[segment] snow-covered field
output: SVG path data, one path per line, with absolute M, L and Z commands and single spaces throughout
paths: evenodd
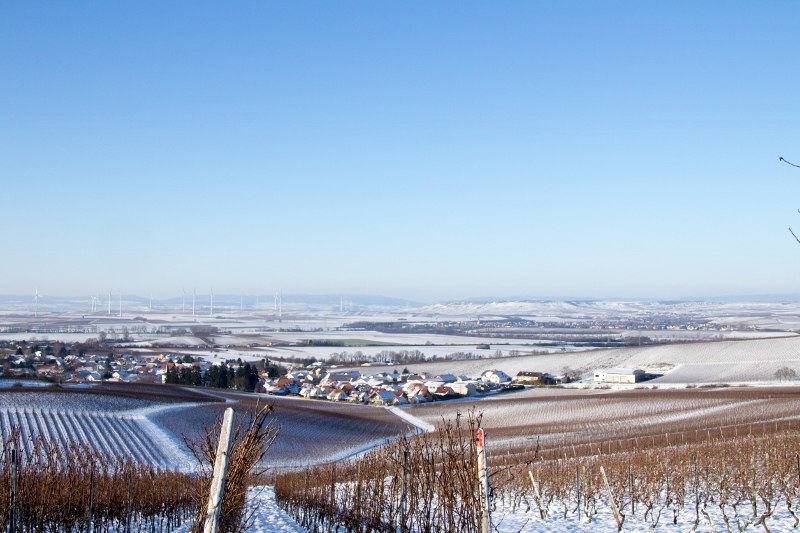
M 272 486 L 250 487 L 247 494 L 248 508 L 248 517 L 246 531 L 250 533 L 305 533 L 306 530 L 302 528 L 283 511 L 278 506 L 275 500 L 274 490 Z M 188 522 L 173 531 L 176 533 L 188 533 L 191 529 L 192 524 Z
M 32 439 L 42 437 L 64 449 L 85 446 L 113 455 L 122 455 L 142 464 L 150 464 L 158 467 L 188 471 L 196 465 L 181 441 L 154 422 L 155 417 L 197 405 L 193 403 L 163 404 L 140 399 L 91 395 L 76 393 L 0 392 L 0 443 L 8 438 L 12 428 L 18 428 L 21 432 L 26 449 L 31 449 Z
M 629 440 L 653 435 L 668 436 L 671 443 L 679 443 L 691 440 L 710 431 L 742 434 L 755 428 L 758 432 L 766 423 L 775 428 L 800 427 L 800 390 L 796 387 L 724 387 L 718 388 L 611 390 L 549 389 L 540 388 L 495 396 L 479 400 L 469 399 L 420 405 L 403 408 L 408 416 L 415 417 L 428 424 L 436 424 L 472 409 L 483 415 L 482 425 L 487 432 L 487 446 L 491 449 L 505 450 L 507 446 L 526 448 L 538 441 L 547 447 Z
M 552 322 L 570 322 L 578 320 L 599 320 L 622 316 L 627 317 L 678 316 L 702 319 L 711 319 L 714 324 L 744 326 L 789 330 L 800 328 L 800 302 L 795 301 L 781 302 L 733 302 L 691 301 L 665 302 L 640 300 L 622 301 L 584 300 L 562 301 L 537 300 L 531 301 L 459 302 L 430 305 L 415 309 L 415 313 L 420 316 L 428 315 L 443 318 L 460 319 L 480 317 L 485 320 L 495 317 L 517 316 Z
M 415 349 L 439 357 L 458 351 L 477 353 L 489 359 L 403 365 L 412 370 L 475 376 L 488 369 L 499 368 L 512 376 L 521 370 L 560 373 L 564 367 L 582 370 L 587 378 L 596 368 L 637 367 L 664 376 L 636 386 L 628 393 L 610 389 L 538 389 L 477 400 L 470 399 L 395 410 L 402 426 L 409 423 L 425 430 L 457 411 L 473 407 L 483 414 L 490 450 L 539 438 L 557 443 L 633 438 L 634 434 L 690 434 L 713 426 L 740 427 L 761 423 L 787 424 L 800 422 L 800 399 L 777 388 L 750 394 L 746 388 L 686 389 L 704 384 L 778 384 L 774 371 L 784 366 L 800 372 L 800 308 L 799 303 L 517 302 L 442 304 L 403 310 L 380 310 L 352 314 L 315 310 L 286 309 L 283 318 L 229 310 L 203 317 L 135 308 L 121 317 L 89 317 L 99 329 L 136 324 L 178 326 L 213 325 L 225 331 L 214 337 L 215 347 L 179 351 L 214 358 L 254 360 L 274 356 L 324 358 L 335 352 L 360 352 L 367 354 Z M 8 426 L 17 425 L 28 435 L 44 435 L 63 446 L 88 445 L 158 465 L 190 469 L 193 464 L 178 435 L 163 424 L 176 410 L 176 418 L 203 411 L 193 424 L 226 405 L 166 404 L 135 399 L 98 400 L 97 395 L 60 394 L 57 404 L 48 392 L 0 392 L 0 424 L 5 437 Z M 335 330 L 355 320 L 394 321 L 401 317 L 410 321 L 478 320 L 515 316 L 566 325 L 623 316 L 643 319 L 654 315 L 709 319 L 716 325 L 732 328 L 724 331 L 614 330 L 611 334 L 677 340 L 712 339 L 716 341 L 584 351 L 568 351 L 494 359 L 489 358 L 498 349 L 505 353 L 539 351 L 536 340 L 462 335 L 404 334 Z M 292 399 L 279 399 L 287 408 L 282 439 L 274 447 L 275 466 L 300 466 L 314 461 L 342 459 L 386 442 L 393 430 L 392 424 L 376 416 L 354 416 L 350 405 L 330 410 L 319 402 L 296 403 L 298 409 L 288 407 Z M 492 522 L 498 532 L 541 531 L 617 531 L 610 509 L 602 505 L 591 522 L 577 520 L 574 514 L 542 520 L 533 503 L 512 509 L 512 503 L 499 501 Z M 256 511 L 251 531 L 302 531 L 275 506 L 273 489 L 252 490 L 250 497 Z M 687 508 L 674 515 L 665 513 L 653 528 L 653 519 L 637 514 L 626 519 L 624 531 L 694 530 L 696 515 Z M 134 332 L 135 347 L 158 353 L 161 344 L 203 345 L 205 341 L 189 334 L 172 337 Z M 3 333 L 0 340 L 51 339 L 69 342 L 96 337 L 98 333 Z M 290 343 L 313 339 L 380 344 L 342 347 L 268 346 L 271 342 Z M 725 531 L 725 525 L 718 509 L 710 508 L 701 516 L 696 531 Z M 793 521 L 784 506 L 765 522 L 772 532 L 793 530 Z M 3 322 L 23 324 L 31 318 L 7 315 Z M 783 329 L 780 332 L 735 329 L 742 327 Z M 395 367 L 372 366 L 367 372 L 392 371 Z M 49 316 L 47 320 L 69 324 L 68 318 Z M 490 344 L 490 350 L 477 350 L 477 344 Z M 595 387 L 589 381 L 576 387 Z
M 426 362 L 406 365 L 413 372 L 452 373 L 457 375 L 478 376 L 485 370 L 497 368 L 512 376 L 521 371 L 536 371 L 560 374 L 564 366 L 583 371 L 586 378 L 591 381 L 591 373 L 596 369 L 621 367 L 638 368 L 665 376 L 636 386 L 715 383 L 776 382 L 775 373 L 777 369 L 786 366 L 795 370 L 800 376 L 800 336 L 750 340 L 705 342 L 594 350 L 511 357 L 498 359 Z M 374 365 L 369 372 L 392 371 L 392 367 Z
M 540 517 L 538 510 L 534 507 L 529 511 L 518 509 L 513 511 L 503 506 L 499 506 L 492 516 L 493 529 L 500 533 L 546 532 L 563 533 L 583 532 L 588 533 L 615 533 L 619 531 L 610 506 L 606 505 L 600 508 L 592 520 L 579 520 L 573 515 L 567 517 L 559 516 L 551 516 L 544 520 Z M 630 533 L 641 533 L 657 531 L 676 531 L 683 532 L 694 531 L 704 533 L 727 531 L 721 512 L 718 508 L 710 506 L 699 513 L 699 522 L 695 524 L 697 514 L 687 508 L 674 512 L 670 511 L 662 513 L 657 522 L 654 518 L 645 519 L 640 509 L 635 516 L 627 516 L 624 522 L 622 531 Z M 765 525 L 772 531 L 781 532 L 796 531 L 793 520 L 784 503 L 773 516 L 766 519 Z M 742 531 L 766 531 L 761 525 L 755 526 L 751 516 L 739 516 Z M 739 531 L 738 526 L 732 523 L 733 531 Z M 742 502 L 742 508 L 747 509 L 747 502 Z

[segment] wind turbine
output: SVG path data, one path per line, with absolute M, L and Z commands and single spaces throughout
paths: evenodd
M 149 304 L 149 311 L 152 312 L 152 293 L 150 293 Z
M 196 289 L 197 288 L 193 289 L 192 302 L 192 316 L 195 316 L 195 307 L 196 293 Z
M 108 314 L 110 317 L 111 313 L 111 303 L 112 293 L 112 289 L 109 289 L 108 294 Z
M 123 316 L 122 315 L 122 299 L 123 295 L 121 290 L 120 292 L 119 297 L 119 317 Z
M 212 287 L 210 294 L 210 312 L 209 316 L 213 316 L 213 289 Z
M 38 291 L 38 287 L 36 288 L 35 289 L 34 299 L 35 305 L 35 311 L 34 313 L 35 317 L 38 317 L 38 302 L 41 296 Z
M 185 288 L 182 288 L 183 295 L 182 302 L 182 314 L 186 315 L 185 314 L 185 310 L 186 304 L 185 299 L 186 301 L 186 293 Z

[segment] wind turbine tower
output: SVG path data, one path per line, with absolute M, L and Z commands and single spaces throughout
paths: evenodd
M 185 314 L 185 305 L 186 293 L 185 288 L 182 288 L 183 295 L 182 302 L 182 314 L 186 315 Z
M 122 315 L 122 299 L 123 295 L 121 291 L 120 290 L 119 299 L 119 317 L 123 316 Z
M 192 316 L 195 316 L 195 307 L 196 293 L 196 289 L 197 288 L 193 289 L 192 302 Z
M 34 300 L 35 304 L 35 310 L 34 312 L 35 318 L 38 317 L 38 303 L 40 296 L 38 292 L 38 286 L 35 290 Z
M 108 296 L 108 314 L 110 317 L 111 313 L 111 303 L 112 293 L 112 289 L 109 289 Z
M 210 298 L 210 315 L 208 316 L 213 316 L 213 288 L 211 289 Z

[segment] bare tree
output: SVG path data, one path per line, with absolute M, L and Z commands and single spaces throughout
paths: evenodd
M 785 366 L 778 369 L 774 374 L 775 378 L 781 381 L 788 380 L 792 380 L 797 378 L 797 374 L 795 370 L 789 367 Z

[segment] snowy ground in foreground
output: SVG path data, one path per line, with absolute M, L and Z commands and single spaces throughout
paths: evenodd
M 500 533 L 539 532 L 582 533 L 617 533 L 618 528 L 610 508 L 598 509 L 598 514 L 590 521 L 584 520 L 580 521 L 572 514 L 566 518 L 551 509 L 551 516 L 546 520 L 542 520 L 536 508 L 527 512 L 519 509 L 515 512 L 499 510 L 492 514 L 493 530 Z M 622 531 L 632 533 L 641 533 L 657 531 L 686 532 L 692 531 L 703 532 L 721 532 L 728 531 L 719 508 L 710 506 L 706 509 L 707 517 L 701 511 L 696 529 L 695 524 L 696 517 L 693 505 L 688 505 L 678 513 L 674 524 L 672 510 L 663 510 L 656 524 L 649 514 L 647 521 L 643 517 L 643 511 L 637 508 L 636 516 L 625 518 Z M 795 531 L 792 520 L 784 504 L 783 509 L 779 509 L 766 522 L 770 532 L 782 532 Z M 755 526 L 751 517 L 747 514 L 748 508 L 744 504 L 739 508 L 746 513 L 739 517 L 739 527 L 729 506 L 726 510 L 729 516 L 731 531 L 766 531 L 761 525 Z
M 282 510 L 278 507 L 275 501 L 274 489 L 271 485 L 262 487 L 253 487 L 248 490 L 248 504 L 254 511 L 247 532 L 262 533 L 303 533 L 306 531 L 298 525 Z M 191 523 L 187 523 L 174 531 L 182 533 L 190 532 Z
M 492 530 L 500 533 L 539 532 L 583 532 L 616 533 L 618 529 L 610 508 L 598 506 L 597 513 L 592 521 L 578 521 L 572 513 L 565 519 L 553 505 L 550 509 L 550 517 L 546 520 L 541 519 L 538 510 L 533 506 L 530 511 L 518 507 L 516 511 L 510 510 L 499 501 L 492 517 Z M 672 510 L 663 510 L 657 523 L 651 517 L 644 521 L 642 508 L 637 508 L 636 515 L 625 520 L 623 531 L 641 533 L 656 531 L 704 532 L 727 531 L 722 515 L 718 507 L 710 506 L 706 509 L 707 517 L 701 511 L 698 527 L 694 528 L 696 516 L 693 507 L 687 498 L 687 506 L 677 514 L 677 520 L 674 525 Z M 273 486 L 254 488 L 250 490 L 250 500 L 256 509 L 251 527 L 246 530 L 257 533 L 305 532 L 276 505 Z M 770 532 L 783 532 L 794 531 L 792 517 L 786 510 L 785 502 L 781 502 L 776 508 L 774 515 L 765 521 Z M 749 505 L 739 505 L 742 515 L 734 517 L 729 505 L 726 510 L 729 516 L 731 531 L 740 531 L 736 523 L 738 517 L 742 531 L 764 531 L 763 526 L 753 526 Z M 178 531 L 189 531 L 183 528 Z

